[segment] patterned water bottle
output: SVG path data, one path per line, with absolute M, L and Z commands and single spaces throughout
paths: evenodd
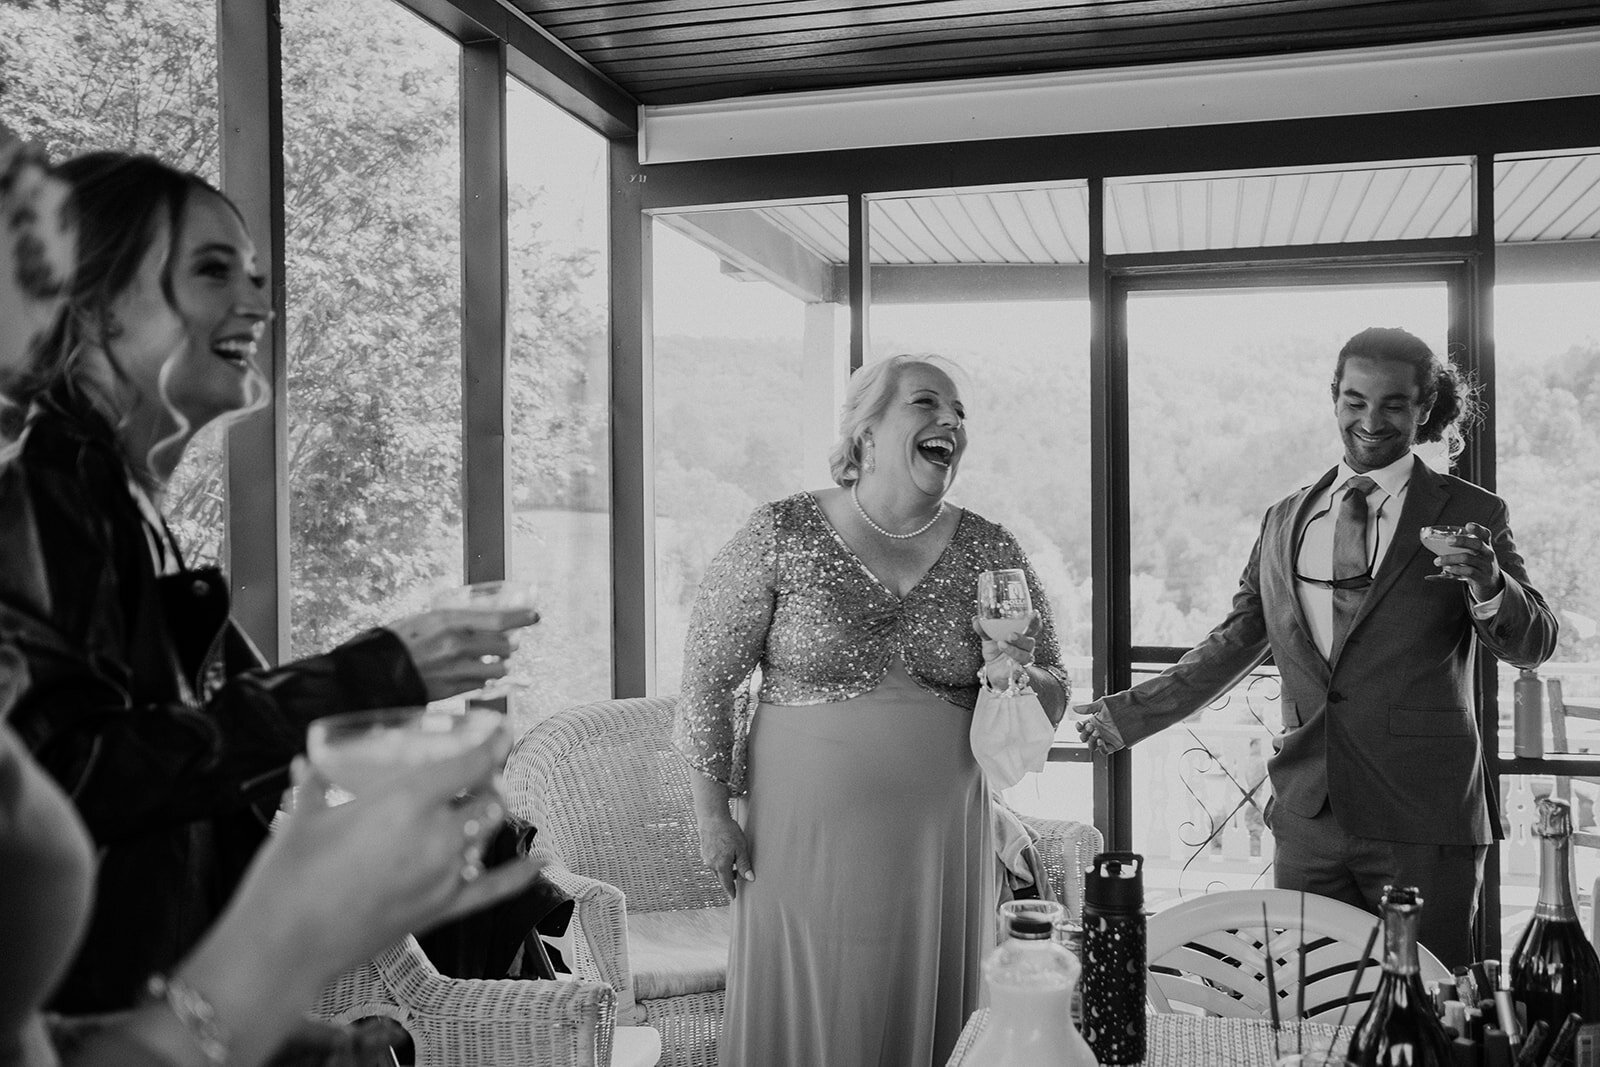
M 1142 878 L 1143 856 L 1129 852 L 1102 852 L 1087 873 L 1084 891 L 1082 976 L 1083 1032 L 1100 1064 L 1137 1064 L 1146 1057 L 1146 924 Z

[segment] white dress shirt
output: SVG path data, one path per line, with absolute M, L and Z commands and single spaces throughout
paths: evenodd
M 1300 553 L 1295 565 L 1299 574 L 1309 578 L 1332 579 L 1334 528 L 1346 494 L 1345 482 L 1363 472 L 1377 484 L 1368 494 L 1367 551 L 1371 573 L 1376 575 L 1392 546 L 1414 465 L 1412 452 L 1384 468 L 1357 473 L 1342 460 L 1329 486 L 1316 495 L 1306 513 L 1308 518 L 1296 533 L 1302 535 Z M 1330 588 L 1297 580 L 1297 592 L 1315 644 L 1326 659 L 1331 654 L 1333 638 L 1333 596 Z M 1500 595 L 1472 606 L 1474 617 L 1491 618 L 1500 605 Z

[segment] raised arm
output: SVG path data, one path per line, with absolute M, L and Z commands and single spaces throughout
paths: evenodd
M 1501 580 L 1498 609 L 1486 619 L 1472 612 L 1473 624 L 1485 646 L 1498 658 L 1518 667 L 1536 668 L 1553 654 L 1559 635 L 1559 624 L 1542 595 L 1531 583 L 1522 557 L 1516 547 L 1506 505 L 1502 502 L 1485 530 L 1494 553 L 1494 570 Z

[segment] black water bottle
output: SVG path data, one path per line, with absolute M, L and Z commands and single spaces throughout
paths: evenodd
M 1140 1063 L 1146 1056 L 1146 924 L 1142 878 L 1143 856 L 1129 852 L 1102 852 L 1087 873 L 1084 890 L 1082 975 L 1083 1031 L 1100 1065 Z

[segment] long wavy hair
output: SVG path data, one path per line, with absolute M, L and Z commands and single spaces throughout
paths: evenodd
M 1465 435 L 1477 422 L 1481 414 L 1476 384 L 1450 361 L 1435 354 L 1427 343 L 1404 329 L 1392 327 L 1371 327 L 1356 334 L 1348 340 L 1339 353 L 1330 387 L 1331 394 L 1336 403 L 1346 363 L 1352 357 L 1403 363 L 1413 369 L 1421 403 L 1431 406 L 1430 417 L 1417 428 L 1417 440 L 1422 443 L 1444 441 L 1450 458 L 1454 459 L 1465 448 Z
M 173 252 L 181 234 L 187 206 L 200 192 L 217 196 L 237 214 L 236 206 L 200 176 L 174 168 L 151 156 L 103 151 L 84 154 L 60 164 L 54 172 L 71 187 L 66 209 L 77 236 L 77 256 L 64 310 L 39 347 L 33 365 L 7 388 L 16 411 L 24 414 L 45 396 L 70 413 L 114 432 L 125 423 L 129 413 L 118 386 L 129 380 L 108 349 L 121 333 L 112 306 L 133 285 L 149 252 L 163 243 L 159 284 L 169 308 L 179 316 L 173 289 Z M 190 424 L 168 397 L 168 379 L 179 352 L 174 351 L 158 374 L 159 397 L 179 427 L 172 435 L 153 444 L 141 463 L 127 457 L 134 472 L 145 478 L 154 455 L 186 434 Z M 262 406 L 268 398 L 268 384 L 257 368 L 251 368 L 246 406 L 224 418 L 237 418 Z M 92 353 L 104 353 L 104 360 L 91 359 Z M 113 380 L 104 380 L 107 367 Z

